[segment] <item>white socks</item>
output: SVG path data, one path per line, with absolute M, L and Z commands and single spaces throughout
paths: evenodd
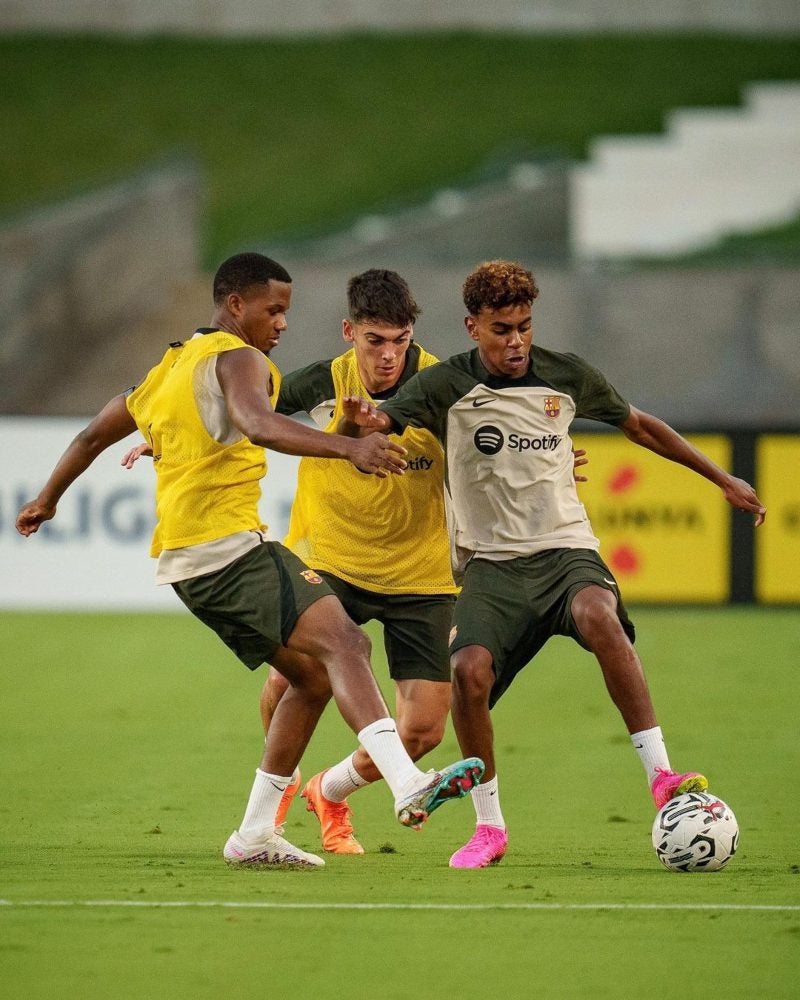
M 342 802 L 353 792 L 370 783 L 361 776 L 354 766 L 353 761 L 355 754 L 351 755 L 329 769 L 324 773 L 321 784 L 322 795 L 327 799 L 334 802 Z
M 471 792 L 471 796 L 476 812 L 477 825 L 487 825 L 505 829 L 505 822 L 500 807 L 497 775 L 489 781 L 478 784 Z
M 267 773 L 260 769 L 256 769 L 256 775 L 244 817 L 239 828 L 239 833 L 245 840 L 253 840 L 274 829 L 276 812 L 285 789 L 292 780 L 292 776 L 283 777 Z
M 660 727 L 654 727 L 631 735 L 632 742 L 646 771 L 649 784 L 651 785 L 656 776 L 656 768 L 670 770 L 670 765 L 664 741 Z
M 409 787 L 413 787 L 423 775 L 411 759 L 401 741 L 394 720 L 390 718 L 384 718 L 373 722 L 358 733 L 358 739 L 370 756 L 390 788 L 395 799 Z

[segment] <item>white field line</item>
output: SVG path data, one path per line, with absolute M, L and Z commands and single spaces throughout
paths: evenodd
M 349 903 L 317 902 L 216 901 L 85 900 L 16 900 L 0 899 L 0 908 L 126 908 L 149 909 L 219 909 L 369 911 L 381 910 L 404 911 L 446 911 L 453 912 L 476 911 L 699 911 L 736 912 L 800 912 L 800 905 L 783 904 L 711 903 L 609 903 L 598 902 L 582 903 L 468 903 L 354 902 Z

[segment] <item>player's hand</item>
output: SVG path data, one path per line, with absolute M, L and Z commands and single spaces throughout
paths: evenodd
M 387 428 L 387 417 L 380 412 L 376 406 L 367 400 L 357 396 L 345 396 L 342 400 L 343 419 L 360 427 L 371 428 L 382 430 Z
M 370 473 L 385 479 L 389 473 L 402 474 L 407 464 L 401 457 L 407 453 L 404 448 L 381 433 L 374 433 L 364 438 L 352 438 L 349 459 L 360 471 Z
M 122 458 L 121 465 L 127 469 L 131 469 L 135 463 L 140 457 L 147 456 L 152 457 L 153 451 L 150 445 L 143 442 L 137 446 L 129 450 Z
M 573 449 L 573 470 L 574 480 L 577 482 L 588 482 L 588 477 L 577 473 L 577 469 L 588 464 L 589 460 L 584 449 Z
M 763 524 L 766 516 L 766 509 L 757 496 L 752 486 L 744 480 L 731 476 L 721 487 L 726 500 L 736 509 L 755 514 L 755 528 Z
M 37 532 L 42 523 L 51 519 L 55 516 L 56 506 L 48 506 L 35 499 L 23 505 L 18 513 L 16 521 L 16 528 L 19 533 L 26 537 Z

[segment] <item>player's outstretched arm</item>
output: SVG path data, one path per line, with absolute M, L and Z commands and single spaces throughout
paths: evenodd
M 382 434 L 372 435 L 367 438 L 351 438 L 323 432 L 306 426 L 275 412 L 264 389 L 266 362 L 257 352 L 249 350 L 233 350 L 220 355 L 217 360 L 217 375 L 232 422 L 254 444 L 288 454 L 325 458 L 345 458 L 361 470 L 384 478 L 390 473 L 402 473 L 407 465 L 404 459 L 405 449 Z
M 75 437 L 61 457 L 37 498 L 23 505 L 18 514 L 16 521 L 17 530 L 25 537 L 35 533 L 43 522 L 52 519 L 55 515 L 58 501 L 70 485 L 91 465 L 95 458 L 111 445 L 115 444 L 136 430 L 136 425 L 127 408 L 124 395 L 119 395 L 110 401 L 98 415 Z
M 619 427 L 629 440 L 679 464 L 686 466 L 709 480 L 721 489 L 728 503 L 736 509 L 754 514 L 756 528 L 765 521 L 766 510 L 750 484 L 728 473 L 702 453 L 665 422 L 641 410 L 631 407 L 631 414 Z

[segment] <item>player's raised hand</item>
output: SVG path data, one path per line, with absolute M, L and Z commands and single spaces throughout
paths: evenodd
M 384 430 L 388 425 L 388 418 L 378 410 L 374 404 L 364 398 L 356 396 L 343 396 L 342 401 L 343 418 L 347 421 L 360 427 Z
M 755 514 L 755 528 L 763 524 L 766 516 L 766 509 L 757 496 L 753 487 L 744 480 L 731 476 L 721 487 L 726 500 L 733 508 Z
M 140 457 L 147 456 L 152 457 L 153 453 L 152 447 L 148 444 L 143 442 L 126 452 L 121 461 L 121 465 L 128 469 L 132 469 L 134 464 Z
M 374 433 L 363 437 L 351 439 L 351 447 L 349 455 L 350 461 L 361 471 L 373 474 L 381 478 L 386 478 L 389 473 L 402 474 L 407 464 L 402 457 L 407 453 L 405 448 L 390 439 L 381 433 Z
M 16 528 L 19 533 L 26 537 L 37 532 L 42 523 L 53 518 L 56 512 L 56 507 L 45 505 L 36 499 L 25 504 L 21 507 L 16 520 Z

